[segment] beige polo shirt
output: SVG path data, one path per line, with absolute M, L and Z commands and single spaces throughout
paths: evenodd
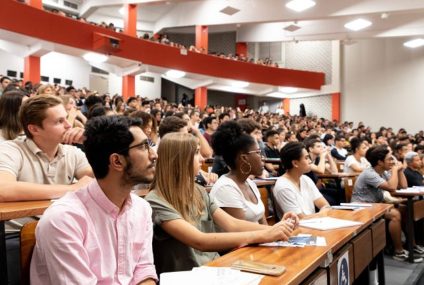
M 22 141 L 19 140 L 7 141 L 0 143 L 0 171 L 6 171 L 16 176 L 17 181 L 44 184 L 71 184 L 77 172 L 86 168 L 90 167 L 85 155 L 79 148 L 71 145 L 59 145 L 57 154 L 53 160 L 49 161 L 47 157 L 32 140 L 28 138 Z

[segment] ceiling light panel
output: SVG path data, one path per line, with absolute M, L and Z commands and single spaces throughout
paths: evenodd
M 423 46 L 424 46 L 424 39 L 420 38 L 412 40 L 411 40 L 404 43 L 403 45 L 410 48 L 417 48 Z
M 301 12 L 308 9 L 313 7 L 316 5 L 315 1 L 309 0 L 292 0 L 286 4 L 286 7 L 292 10 L 297 12 Z
M 86 61 L 96 63 L 102 63 L 107 61 L 108 60 L 108 56 L 101 54 L 90 52 L 89 52 L 85 54 L 84 53 L 83 57 Z
M 369 21 L 361 18 L 354 20 L 345 24 L 344 27 L 350 30 L 354 31 L 358 31 L 363 29 L 372 25 L 372 22 Z
M 181 78 L 185 76 L 186 74 L 185 72 L 177 70 L 170 70 L 166 72 L 166 76 L 172 78 Z

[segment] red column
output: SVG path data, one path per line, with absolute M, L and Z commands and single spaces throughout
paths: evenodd
M 34 83 L 39 83 L 41 78 L 40 77 L 40 57 L 34 56 L 28 56 L 24 58 L 24 82 L 29 81 L 33 82 Z M 43 9 L 42 4 L 42 0 L 28 0 L 28 5 L 39 9 Z
M 34 84 L 40 82 L 40 57 L 36 56 L 26 56 L 24 60 L 24 82 L 30 81 Z
M 290 115 L 290 99 L 288 98 L 284 98 L 283 101 L 284 114 L 286 115 Z
M 196 39 L 196 43 L 195 44 L 196 48 L 205 50 L 203 52 L 207 54 L 208 52 L 208 26 L 197 26 L 195 27 Z
M 137 18 L 137 4 L 124 4 L 124 33 L 128 35 L 136 37 L 137 36 L 136 32 Z M 122 77 L 122 96 L 126 99 L 132 96 L 135 96 L 135 75 L 127 75 Z
M 195 44 L 197 49 L 203 49 L 203 53 L 208 53 L 208 26 L 197 26 L 195 27 L 196 37 L 196 42 Z M 200 109 L 204 109 L 206 107 L 207 103 L 207 88 L 205 87 L 195 88 L 195 105 L 199 107 Z
M 207 103 L 207 88 L 205 87 L 200 87 L 195 89 L 195 106 L 197 106 L 201 109 L 203 109 L 206 107 Z
M 333 93 L 332 96 L 332 118 L 333 122 L 334 120 L 338 122 L 340 121 L 340 101 L 341 93 Z
M 240 57 L 241 56 L 247 57 L 247 43 L 243 42 L 237 42 L 236 45 L 236 55 L 237 53 Z
M 40 9 L 42 9 L 42 0 L 29 0 L 28 3 L 30 6 Z

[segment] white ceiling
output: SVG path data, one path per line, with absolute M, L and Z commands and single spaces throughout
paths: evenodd
M 138 14 L 139 24 L 148 23 L 152 31 L 159 32 L 163 30 L 193 33 L 192 27 L 196 25 L 208 25 L 211 32 L 233 31 L 237 29 L 237 40 L 244 42 L 260 42 L 300 40 L 313 40 L 350 39 L 384 37 L 403 37 L 424 35 L 424 0 L 316 0 L 316 6 L 310 9 L 300 13 L 292 11 L 284 6 L 290 0 L 199 0 L 195 1 L 179 0 L 81 0 L 80 11 L 84 16 L 97 17 L 109 17 L 111 21 L 122 20 L 122 16 L 118 12 L 124 3 L 138 3 L 139 7 Z M 359 17 L 370 20 L 374 25 L 358 32 L 353 32 L 344 28 L 344 24 Z M 241 10 L 233 15 L 226 15 L 219 11 L 228 6 Z M 284 31 L 283 27 L 295 23 L 302 28 L 293 32 Z

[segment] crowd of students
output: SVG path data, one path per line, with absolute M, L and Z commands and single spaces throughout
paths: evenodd
M 204 264 L 231 249 L 248 244 L 288 239 L 300 220 L 327 212 L 331 205 L 341 202 L 332 184 L 318 178 L 320 174 L 338 172 L 337 164 L 344 160 L 344 171 L 358 174 L 351 201 L 403 203 L 389 195 L 397 189 L 423 185 L 423 163 L 424 137 L 422 131 L 410 136 L 403 128 L 396 135 L 391 128 L 382 128 L 377 133 L 359 122 L 357 129 L 349 122 L 338 123 L 322 118 L 263 113 L 247 108 L 208 106 L 204 111 L 194 106 L 170 103 L 163 100 L 148 100 L 138 97 L 129 98 L 101 96 L 82 90 L 44 85 L 30 91 L 10 81 L 1 87 L 0 106 L 0 201 L 59 199 L 44 214 L 37 226 L 37 240 L 32 261 L 31 276 L 33 284 L 57 284 L 61 280 L 92 281 L 108 283 L 153 284 L 161 272 L 185 270 Z M 260 194 L 252 178 L 278 176 L 272 192 L 276 202 L 278 222 L 269 226 Z M 402 214 L 396 207 L 386 214 L 390 236 L 393 242 L 393 258 L 405 261 L 409 254 L 403 247 L 401 239 Z M 138 184 L 148 184 L 151 190 L 144 201 L 130 192 Z M 414 242 L 415 262 L 422 262 L 423 248 Z M 213 158 L 211 171 L 202 171 L 200 166 L 205 158 Z M 264 156 L 281 161 L 264 163 Z M 213 184 L 209 194 L 202 186 Z

